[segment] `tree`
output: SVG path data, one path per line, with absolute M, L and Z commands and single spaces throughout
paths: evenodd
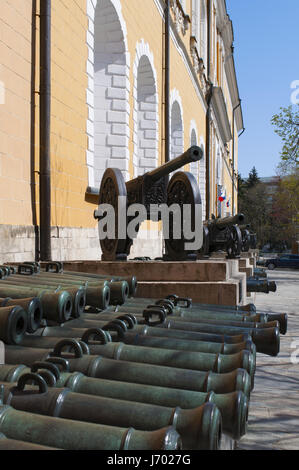
M 247 182 L 246 181 L 247 188 L 251 188 L 253 187 L 260 182 L 260 180 L 258 176 L 257 170 L 256 170 L 255 166 L 254 166 L 249 174 L 249 176 Z
M 285 166 L 293 168 L 299 166 L 299 104 L 297 105 L 291 105 L 287 108 L 281 107 L 280 109 L 280 113 L 273 115 L 271 122 L 275 128 L 275 133 L 281 137 L 283 144 L 281 154 L 281 159 Z
M 266 186 L 258 180 L 256 169 L 253 173 L 254 179 L 253 177 L 248 185 L 249 178 L 245 181 L 241 179 L 240 184 L 241 191 L 239 191 L 239 198 L 238 202 L 239 206 L 239 211 L 245 215 L 246 219 L 246 224 L 250 224 L 250 230 L 257 234 L 258 244 L 260 247 L 264 246 L 269 240 L 271 229 L 270 213 L 271 209 L 269 206 L 269 197 Z
M 273 196 L 272 217 L 274 224 L 280 228 L 282 235 L 289 244 L 294 240 L 298 238 L 299 232 L 299 167 L 288 175 L 283 174 L 280 179 L 277 190 Z

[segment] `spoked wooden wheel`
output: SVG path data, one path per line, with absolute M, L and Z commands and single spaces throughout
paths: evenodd
M 127 220 L 126 216 L 127 210 L 127 192 L 124 178 L 120 170 L 115 168 L 108 168 L 105 172 L 101 181 L 99 203 L 99 210 L 103 204 L 107 204 L 113 207 L 115 216 L 115 231 L 114 238 L 110 238 L 100 239 L 100 243 L 103 254 L 102 259 L 105 260 L 114 260 L 117 258 L 117 254 L 122 254 L 125 252 L 126 244 L 126 233 L 127 227 L 119 227 L 119 212 L 121 211 L 121 223 L 127 225 Z M 100 225 L 102 219 L 108 213 L 106 212 L 101 217 L 97 217 Z M 119 238 L 119 228 L 124 234 L 124 238 Z M 102 227 L 104 230 L 108 226 Z
M 242 246 L 242 236 L 241 231 L 237 225 L 233 225 L 230 229 L 229 238 L 227 244 L 227 253 L 229 258 L 235 258 L 239 257 L 241 252 Z
M 173 175 L 168 185 L 167 192 L 167 204 L 170 208 L 174 203 L 180 207 L 181 219 L 181 227 L 175 227 L 175 223 L 173 215 L 170 212 L 169 229 L 169 238 L 165 240 L 166 253 L 168 258 L 175 260 L 179 260 L 190 259 L 190 257 L 197 258 L 197 250 L 186 250 L 185 245 L 187 243 L 191 243 L 195 240 L 187 240 L 185 237 L 183 211 L 183 205 L 190 205 L 191 213 L 191 220 L 186 221 L 193 233 L 196 229 L 202 231 L 202 218 L 200 215 L 200 220 L 196 220 L 196 210 L 201 204 L 200 192 L 195 178 L 190 172 L 178 172 Z M 200 227 L 195 227 L 196 222 L 200 224 Z M 176 232 L 178 232 L 179 237 L 176 237 Z

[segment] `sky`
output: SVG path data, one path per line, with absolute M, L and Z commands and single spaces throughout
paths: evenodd
M 274 128 L 270 122 L 273 115 L 279 112 L 279 107 L 288 107 L 291 103 L 291 95 L 294 91 L 291 87 L 292 82 L 299 81 L 299 0 L 226 0 L 228 13 L 233 23 L 234 32 L 235 62 L 240 96 L 242 104 L 245 131 L 239 141 L 239 172 L 244 179 L 255 165 L 259 177 L 272 176 L 276 174 L 276 167 L 280 160 L 279 156 L 282 146 L 280 137 L 274 133 Z

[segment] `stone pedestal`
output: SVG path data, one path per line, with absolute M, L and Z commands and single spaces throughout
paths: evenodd
M 190 297 L 195 302 L 223 305 L 238 305 L 246 303 L 246 274 L 239 271 L 239 260 L 213 259 L 192 262 L 132 261 L 122 262 L 83 261 L 64 262 L 64 269 L 90 273 L 107 274 L 118 276 L 125 276 L 136 275 L 138 283 L 137 297 L 162 298 L 173 293 L 183 297 Z
M 239 259 L 239 271 L 245 273 L 246 273 L 247 278 L 253 276 L 254 271 L 254 267 L 250 263 L 250 259 L 248 258 L 243 258 Z

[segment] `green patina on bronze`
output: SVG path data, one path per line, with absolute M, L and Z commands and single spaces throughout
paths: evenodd
M 24 390 L 24 385 L 35 377 L 40 381 L 45 381 L 39 375 L 30 373 L 21 376 L 17 385 L 3 384 L 4 390 L 4 404 L 10 405 L 15 409 L 41 415 L 51 416 L 78 421 L 125 428 L 130 427 L 145 431 L 153 431 L 170 426 L 174 427 L 181 436 L 184 449 L 205 450 L 218 450 L 221 434 L 221 414 L 214 403 L 208 402 L 194 409 L 183 410 L 177 406 L 173 408 L 151 404 L 128 401 L 118 399 L 75 393 L 67 388 L 51 388 L 45 387 L 39 390 L 33 389 Z
M 215 404 L 221 412 L 224 432 L 234 439 L 238 439 L 246 433 L 249 401 L 243 392 L 236 392 L 224 394 L 217 394 L 213 392 L 206 393 L 187 390 L 124 382 L 113 380 L 91 378 L 77 372 L 72 373 L 66 372 L 60 372 L 59 378 L 55 384 L 56 387 L 66 387 L 77 393 L 120 399 L 143 403 L 149 403 L 162 406 L 173 407 L 179 406 L 184 409 L 190 409 L 199 407 L 208 401 Z M 30 372 L 30 368 L 24 366 L 5 366 L 5 370 L 0 367 L 0 382 L 16 382 L 20 376 Z M 50 362 L 57 363 L 57 358 L 52 358 Z M 38 371 L 42 376 L 43 370 Z M 46 364 L 40 366 L 46 368 Z
M 41 300 L 43 311 L 43 317 L 53 322 L 62 323 L 66 321 L 70 318 L 72 310 L 72 296 L 66 291 L 62 290 L 58 292 L 42 288 L 26 287 L 10 285 L 5 285 L 0 283 L 0 297 L 10 297 L 13 299 L 22 299 L 25 297 L 37 297 Z
M 24 336 L 27 329 L 27 324 L 28 324 L 26 311 L 20 306 L 11 306 L 7 307 L 0 307 L 0 340 L 8 345 L 20 344 Z
M 132 428 L 126 429 L 114 426 L 110 426 L 84 422 L 61 418 L 45 416 L 27 412 L 20 411 L 6 405 L 0 405 L 0 432 L 4 433 L 8 438 L 24 441 L 46 446 L 55 447 L 66 450 L 181 450 L 181 440 L 179 435 L 173 427 L 154 431 L 140 431 Z

